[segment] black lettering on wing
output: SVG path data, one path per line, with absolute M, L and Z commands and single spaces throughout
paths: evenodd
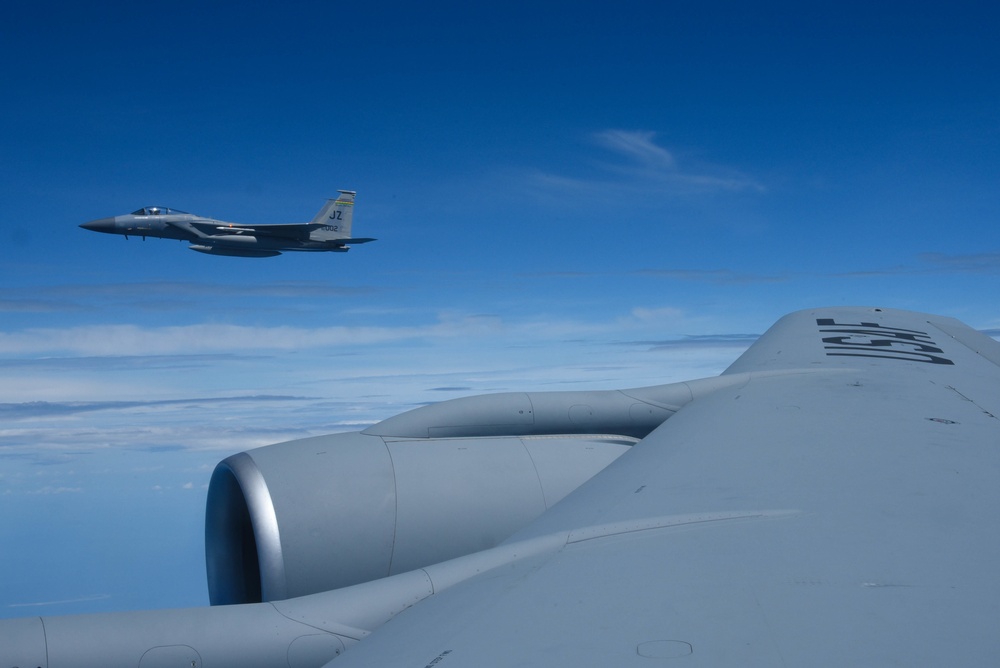
M 927 334 L 919 331 L 899 328 L 887 327 L 877 323 L 836 323 L 832 318 L 818 318 L 816 322 L 819 327 L 840 327 L 863 328 L 867 329 L 872 328 L 882 331 L 888 330 L 900 332 L 911 332 L 927 336 Z
M 836 323 L 832 318 L 817 318 L 816 322 L 820 328 L 820 334 L 835 334 L 839 336 L 827 336 L 822 338 L 827 356 L 866 357 L 937 364 L 954 365 L 953 361 L 942 356 L 944 352 L 931 338 L 928 333 L 916 330 L 881 326 L 879 323 Z
M 937 347 L 921 342 L 909 340 L 899 340 L 885 339 L 851 340 L 855 337 L 849 336 L 839 336 L 835 337 L 826 337 L 822 339 L 824 343 L 828 343 L 837 346 L 850 346 L 856 348 L 862 346 L 866 346 L 880 348 L 890 348 L 896 346 L 912 346 L 916 351 L 935 353 L 943 353 L 944 351 Z
M 920 362 L 947 365 L 952 365 L 955 363 L 949 359 L 926 353 L 903 351 L 887 351 L 883 352 L 826 352 L 827 356 L 869 357 L 876 358 Z M 869 350 L 864 348 L 841 347 L 827 346 L 826 350 L 849 351 L 856 351 Z

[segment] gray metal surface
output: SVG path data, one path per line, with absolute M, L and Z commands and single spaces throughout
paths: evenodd
M 278 600 L 351 586 L 493 547 L 532 520 L 629 449 L 636 439 L 614 436 L 485 437 L 479 438 L 412 439 L 383 437 L 364 433 L 343 433 L 290 441 L 231 456 L 217 466 L 209 486 L 206 516 L 206 554 L 210 599 L 214 605 Z
M 512 538 L 514 543 L 587 525 L 636 522 L 635 531 L 578 542 L 466 582 L 402 613 L 333 665 L 550 666 L 656 665 L 651 658 L 690 666 L 751 665 L 990 665 L 1000 656 L 1000 580 L 994 576 L 1000 553 L 997 513 L 1000 509 L 1000 369 L 993 363 L 999 344 L 953 321 L 889 310 L 839 309 L 798 313 L 783 319 L 730 369 L 748 378 L 744 385 L 725 387 L 691 402 L 604 471 Z M 696 515 L 713 512 L 744 513 L 742 518 L 645 530 L 641 518 Z
M 355 238 L 351 236 L 355 191 L 341 190 L 338 198 L 328 200 L 310 223 L 270 224 L 247 225 L 208 218 L 165 207 L 153 206 L 143 207 L 129 214 L 98 219 L 79 225 L 86 230 L 143 238 L 150 237 L 188 241 L 190 250 L 208 254 L 243 257 L 273 257 L 285 251 L 332 252 L 346 252 L 351 245 L 375 241 L 370 238 Z

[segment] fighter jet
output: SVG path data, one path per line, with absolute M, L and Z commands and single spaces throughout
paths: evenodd
M 329 199 L 311 222 L 305 223 L 247 225 L 208 218 L 166 207 L 148 206 L 127 214 L 93 220 L 79 226 L 88 230 L 130 236 L 153 237 L 189 241 L 191 250 L 207 254 L 244 257 L 268 257 L 280 255 L 283 251 L 321 251 L 346 252 L 351 244 L 360 244 L 376 240 L 371 238 L 351 238 L 351 227 L 355 191 L 339 190 L 340 196 L 336 199 Z

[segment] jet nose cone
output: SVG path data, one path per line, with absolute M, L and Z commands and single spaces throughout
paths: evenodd
M 102 232 L 115 232 L 115 218 L 110 217 L 108 218 L 102 218 L 90 221 L 80 225 L 80 227 L 88 230 Z

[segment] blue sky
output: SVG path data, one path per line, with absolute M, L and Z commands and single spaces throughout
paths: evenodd
M 0 617 L 205 604 L 202 517 L 207 481 L 216 462 L 234 452 L 292 438 L 357 428 L 423 403 L 480 392 L 641 386 L 717 374 L 780 315 L 801 308 L 849 303 L 946 313 L 994 335 L 1000 334 L 1000 12 L 988 3 L 724 2 L 516 3 L 20 3 L 3 9 L 0 33 L 0 402 Z M 156 203 L 240 223 L 306 221 L 340 188 L 358 190 L 354 234 L 380 239 L 345 254 L 290 254 L 268 259 L 209 257 L 174 241 L 125 239 L 80 230 L 79 223 Z

